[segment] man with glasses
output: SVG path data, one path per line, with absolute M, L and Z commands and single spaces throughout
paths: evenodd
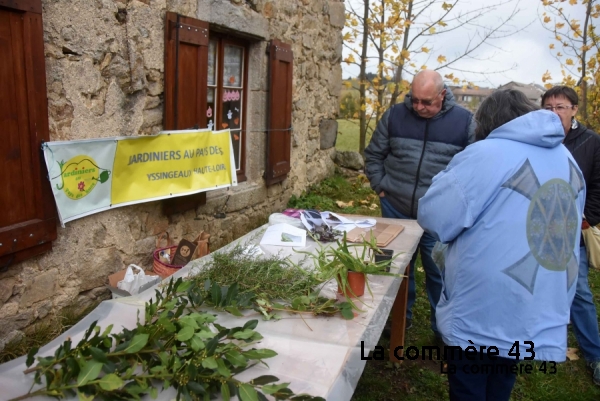
M 452 157 L 474 141 L 474 131 L 475 125 L 472 113 L 456 104 L 452 92 L 446 87 L 440 74 L 431 70 L 424 70 L 415 75 L 411 87 L 411 91 L 406 96 L 403 103 L 394 105 L 384 113 L 375 130 L 369 144 L 365 150 L 365 171 L 372 188 L 379 194 L 383 217 L 406 219 L 417 219 L 418 200 L 425 194 L 436 174 L 445 169 Z M 419 251 L 426 275 L 426 290 L 431 308 L 431 327 L 437 339 L 441 338 L 436 325 L 435 308 L 439 300 L 442 284 L 441 273 L 432 258 L 432 250 L 436 241 L 431 235 L 424 233 L 410 263 L 409 287 L 406 328 L 411 327 L 412 309 L 416 296 L 416 288 L 414 276 L 414 264 Z

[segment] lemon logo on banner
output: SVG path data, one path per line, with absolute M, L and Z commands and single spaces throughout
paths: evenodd
M 82 198 L 89 194 L 95 187 L 98 181 L 102 183 L 108 180 L 110 174 L 109 170 L 103 169 L 97 166 L 96 162 L 90 156 L 84 155 L 78 155 L 65 162 L 58 162 L 61 171 L 62 185 L 56 185 L 57 189 L 62 190 L 70 199 L 77 200 Z

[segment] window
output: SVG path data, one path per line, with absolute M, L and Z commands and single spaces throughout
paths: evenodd
M 166 16 L 165 35 L 165 129 L 208 128 L 217 130 L 230 129 L 239 183 L 246 179 L 247 102 L 248 94 L 248 65 L 250 42 L 223 31 L 217 27 L 212 31 L 208 22 L 168 12 Z M 269 45 L 269 70 L 264 72 L 269 75 L 269 95 L 267 127 L 255 127 L 261 129 L 266 128 L 267 141 L 265 175 L 266 184 L 271 185 L 285 179 L 290 170 L 292 98 L 292 71 L 293 57 L 291 46 L 274 39 Z
M 245 159 L 245 126 L 244 122 L 245 112 L 245 99 L 247 84 L 246 63 L 247 47 L 244 42 L 225 38 L 212 34 L 209 41 L 208 60 L 207 99 L 207 107 L 206 111 L 207 123 L 206 127 L 217 130 L 230 128 L 236 168 L 239 175 L 244 175 Z
M 2 162 L 0 177 L 3 189 L 0 193 L 0 243 L 0 271 L 4 271 L 10 265 L 38 255 L 51 249 L 51 241 L 56 239 L 56 211 L 42 157 L 41 143 L 49 140 L 45 67 L 41 0 L 16 0 L 8 2 L 9 6 L 0 6 L 0 137 L 0 158 Z

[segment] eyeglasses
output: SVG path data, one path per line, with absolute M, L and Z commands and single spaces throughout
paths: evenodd
M 424 106 L 431 106 L 435 100 L 436 97 L 441 94 L 444 89 L 442 89 L 435 95 L 433 99 L 429 100 L 423 100 L 416 98 L 412 97 L 411 99 L 411 103 L 414 105 L 421 104 Z
M 552 111 L 556 110 L 558 113 L 563 112 L 569 109 L 571 109 L 575 107 L 575 105 L 561 105 L 553 106 L 548 105 L 544 106 L 544 108 L 545 110 Z

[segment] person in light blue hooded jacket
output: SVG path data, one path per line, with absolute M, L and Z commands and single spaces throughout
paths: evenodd
M 457 353 L 449 358 L 448 373 L 451 400 L 508 400 L 516 379 L 515 370 L 517 361 L 531 359 L 546 361 L 548 371 L 556 369 L 555 364 L 565 360 L 570 306 L 574 296 L 578 271 L 580 231 L 585 195 L 584 179 L 569 151 L 562 145 L 564 130 L 557 115 L 545 110 L 540 110 L 519 91 L 496 91 L 481 104 L 476 116 L 478 141 L 456 155 L 445 170 L 436 175 L 429 190 L 419 201 L 418 222 L 431 236 L 448 245 L 445 255 L 444 283 L 436 314 L 438 327 L 446 345 L 482 350 L 475 361 Z

